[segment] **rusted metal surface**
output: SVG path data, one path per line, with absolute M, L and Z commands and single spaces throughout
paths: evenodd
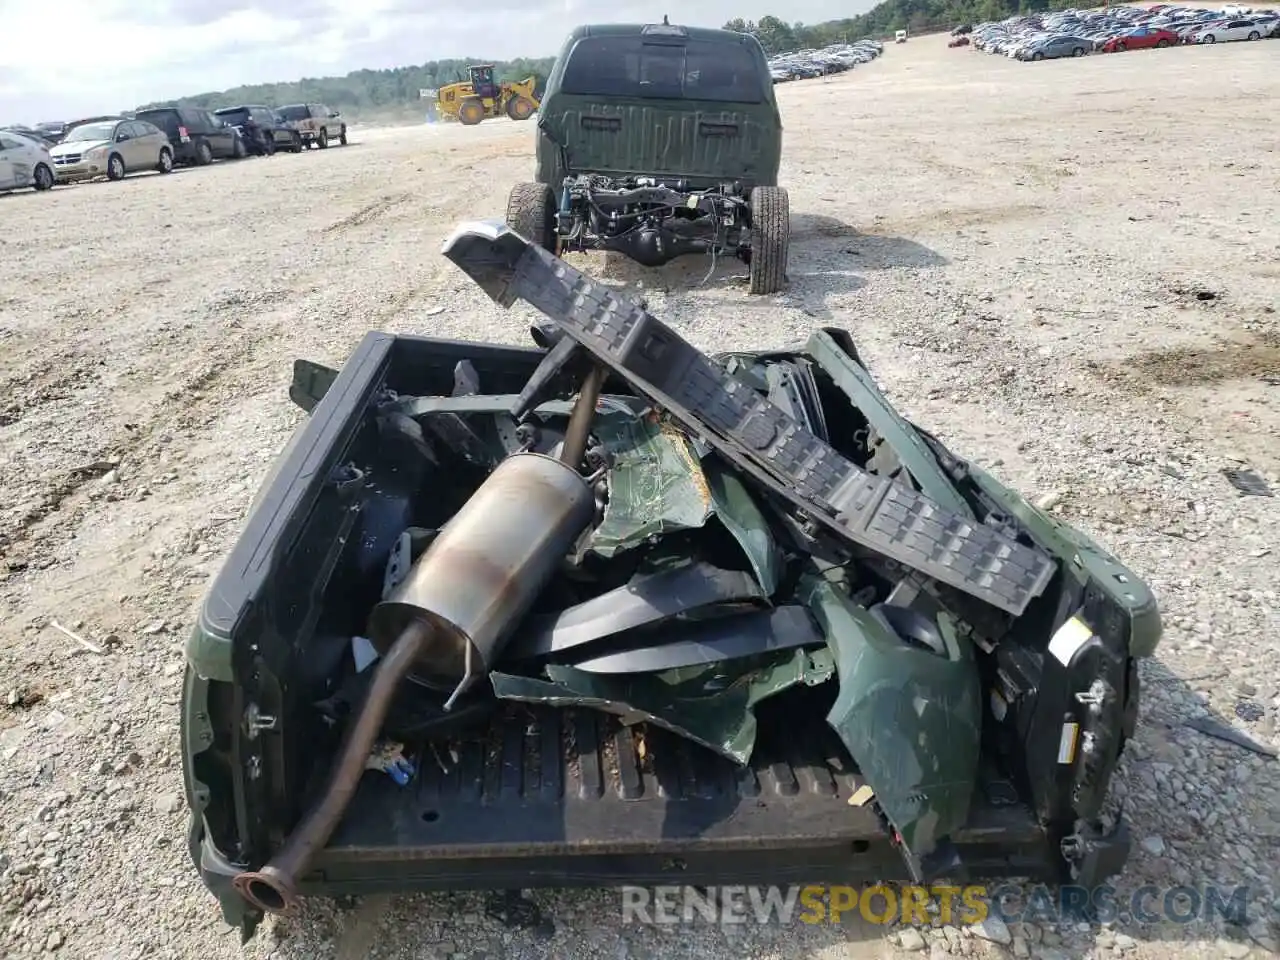
M 419 651 L 414 674 L 429 685 L 457 691 L 491 670 L 508 636 L 508 629 L 520 618 L 595 514 L 594 494 L 587 482 L 571 466 L 541 454 L 516 454 L 502 462 L 448 524 L 388 599 L 373 609 L 368 636 L 379 650 L 385 652 L 410 622 L 429 624 L 432 634 Z
M 560 458 L 563 463 L 576 469 L 585 455 L 590 432 L 601 390 L 607 374 L 606 368 L 595 364 L 585 378 L 575 405 L 566 431 Z
M 429 628 L 422 622 L 410 621 L 379 663 L 363 707 L 349 728 L 324 792 L 275 857 L 259 871 L 246 871 L 233 878 L 234 887 L 249 902 L 266 912 L 284 914 L 293 912 L 297 905 L 297 877 L 305 873 L 314 855 L 324 847 L 347 807 L 364 772 L 371 748 L 378 736 L 395 691 L 429 637 Z

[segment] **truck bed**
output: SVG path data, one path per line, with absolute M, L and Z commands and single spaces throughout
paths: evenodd
M 642 737 L 609 714 L 505 702 L 480 726 L 459 737 L 409 745 L 419 772 L 404 788 L 382 773 L 367 771 L 337 830 L 300 883 L 301 893 L 324 895 L 431 890 L 686 883 L 697 885 L 823 883 L 910 879 L 904 862 L 873 807 L 848 803 L 861 782 L 845 747 L 824 720 L 828 704 L 810 688 L 796 688 L 759 704 L 756 745 L 748 769 L 652 725 Z M 541 351 L 369 334 L 338 373 L 299 367 L 292 395 L 313 414 L 286 450 L 208 596 L 189 644 L 182 717 L 192 857 L 228 921 L 249 935 L 261 916 L 231 888 L 231 877 L 279 848 L 328 768 L 327 732 L 312 705 L 333 691 L 333 677 L 379 595 L 387 553 L 420 504 L 446 518 L 458 506 L 444 484 L 380 466 L 383 447 L 367 407 L 383 390 L 430 395 L 448 394 L 457 360 L 473 360 L 488 393 L 517 393 L 541 357 Z M 1058 876 L 1063 858 L 1014 787 L 993 770 L 980 776 L 967 827 L 950 837 L 959 859 L 946 869 L 947 880 Z
M 741 768 L 707 750 L 661 730 L 648 730 L 642 739 L 611 716 L 585 710 L 515 707 L 495 717 L 485 733 L 463 741 L 429 745 L 420 757 L 418 777 L 404 789 L 378 774 L 367 774 L 340 828 L 318 860 L 309 886 L 315 892 L 365 892 L 375 888 L 483 888 L 662 883 L 719 884 L 907 880 L 904 865 L 871 807 L 852 807 L 848 801 L 861 782 L 834 734 L 812 715 L 799 736 L 795 725 L 798 701 L 762 705 L 758 745 L 749 768 Z M 971 825 L 957 841 L 965 871 L 978 876 L 1049 876 L 1054 861 L 1044 836 L 1008 785 L 992 780 L 975 802 Z

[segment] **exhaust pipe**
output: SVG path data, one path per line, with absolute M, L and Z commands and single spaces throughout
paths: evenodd
M 245 871 L 233 878 L 233 887 L 251 904 L 266 912 L 286 915 L 297 907 L 296 878 L 305 872 L 314 855 L 326 844 L 356 789 L 397 687 L 429 638 L 429 627 L 416 622 L 407 627 L 378 665 L 363 707 L 348 731 L 339 754 L 339 760 L 319 801 L 273 859 L 259 871 Z
M 445 709 L 492 667 L 508 637 L 595 515 L 595 493 L 577 469 L 604 375 L 593 371 L 575 403 L 561 460 L 534 453 L 515 454 L 503 461 L 452 519 L 389 598 L 373 608 L 369 637 L 382 654 L 364 703 L 347 732 L 324 792 L 273 859 L 259 870 L 242 872 L 233 879 L 234 888 L 251 904 L 266 913 L 289 914 L 298 906 L 297 882 L 332 835 L 355 792 L 398 686 L 414 666 L 456 683 Z

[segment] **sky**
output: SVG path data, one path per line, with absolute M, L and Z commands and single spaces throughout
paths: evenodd
M 382 69 L 453 57 L 509 58 L 553 55 L 573 25 L 592 22 L 657 22 L 680 7 L 668 1 L 616 0 L 606 5 L 590 0 L 491 0 L 487 3 L 450 3 L 446 0 L 62 0 L 53 7 L 29 0 L 0 0 L 4 47 L 0 57 L 0 123 L 31 123 L 131 109 L 143 103 L 252 84 L 343 74 L 363 68 Z M 682 14 L 671 21 L 717 27 L 736 15 L 753 20 L 772 13 L 790 22 L 814 23 L 864 13 L 876 0 L 685 0 Z

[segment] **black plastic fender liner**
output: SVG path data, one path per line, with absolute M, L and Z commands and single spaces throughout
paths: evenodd
M 610 653 L 572 664 L 576 669 L 591 673 L 609 674 L 658 672 L 754 656 L 797 647 L 823 645 L 826 639 L 817 630 L 805 607 L 797 603 L 770 609 L 751 611 L 684 625 L 667 642 Z
M 521 298 L 548 316 L 572 338 L 746 473 L 845 540 L 871 550 L 1018 616 L 1045 588 L 1057 568 L 1052 558 L 995 530 L 945 510 L 932 500 L 892 481 L 866 473 L 758 393 L 735 378 L 634 302 L 624 299 L 546 251 L 533 246 L 497 221 L 462 223 L 446 241 L 442 251 L 496 301 L 508 307 Z
M 594 641 L 643 626 L 654 624 L 686 612 L 718 603 L 764 600 L 764 592 L 751 574 L 720 569 L 706 563 L 695 563 L 634 579 L 629 583 L 548 617 L 529 621 L 511 640 L 503 653 L 503 660 L 526 659 L 560 653 Z

